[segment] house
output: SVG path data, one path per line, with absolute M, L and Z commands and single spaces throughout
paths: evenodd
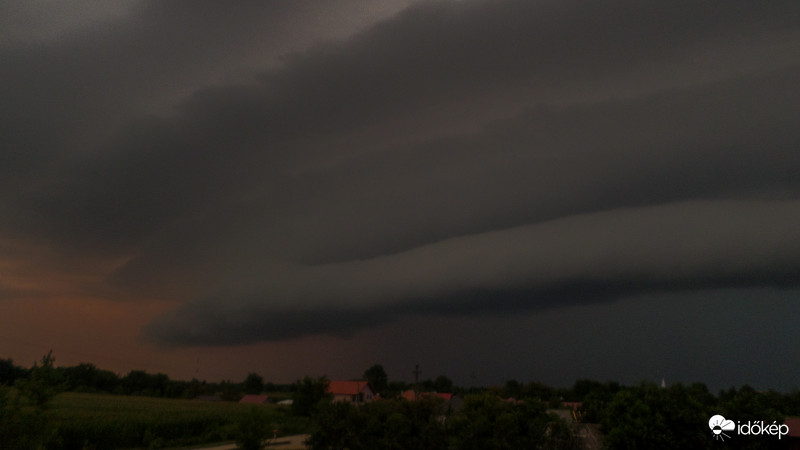
M 369 403 L 375 399 L 375 393 L 369 385 L 367 381 L 330 381 L 328 385 L 327 392 L 333 396 L 333 401 L 343 401 L 356 404 Z
M 254 404 L 266 404 L 268 401 L 268 395 L 245 395 L 240 399 L 239 403 Z

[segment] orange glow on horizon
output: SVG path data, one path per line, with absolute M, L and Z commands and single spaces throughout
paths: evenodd
M 137 361 L 146 366 L 149 359 L 147 352 L 150 345 L 144 342 L 141 335 L 141 328 L 156 316 L 174 306 L 171 302 L 155 301 L 119 302 L 97 299 L 60 298 L 29 298 L 3 301 L 2 331 L 0 331 L 0 357 L 13 359 L 15 363 L 27 367 L 49 351 L 53 349 L 57 365 L 72 365 L 83 362 L 90 362 L 101 368 L 114 369 Z

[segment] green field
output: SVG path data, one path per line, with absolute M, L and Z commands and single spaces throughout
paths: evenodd
M 130 448 L 163 448 L 234 440 L 239 423 L 255 408 L 259 408 L 272 426 L 277 427 L 281 436 L 305 431 L 305 421 L 292 417 L 287 409 L 273 405 L 246 405 L 230 402 L 209 402 L 189 400 L 74 393 L 63 393 L 55 397 L 47 413 L 61 448 L 93 448 L 97 449 Z

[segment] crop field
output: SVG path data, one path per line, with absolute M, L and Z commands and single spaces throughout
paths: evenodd
M 48 413 L 58 437 L 57 439 L 63 448 L 161 448 L 171 446 L 181 446 L 233 440 L 239 423 L 252 408 L 260 408 L 272 426 L 278 428 L 281 435 L 294 433 L 303 429 L 303 423 L 293 417 L 283 408 L 273 405 L 247 405 L 230 402 L 208 402 L 204 401 L 75 393 L 62 393 L 55 398 Z

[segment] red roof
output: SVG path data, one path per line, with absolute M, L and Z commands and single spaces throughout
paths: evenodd
M 368 385 L 368 381 L 330 381 L 326 392 L 336 395 L 356 395 L 362 392 Z
M 239 403 L 262 404 L 267 403 L 268 399 L 268 395 L 245 395 L 240 399 Z
M 788 437 L 800 437 L 800 417 L 787 417 L 784 422 L 789 428 Z

